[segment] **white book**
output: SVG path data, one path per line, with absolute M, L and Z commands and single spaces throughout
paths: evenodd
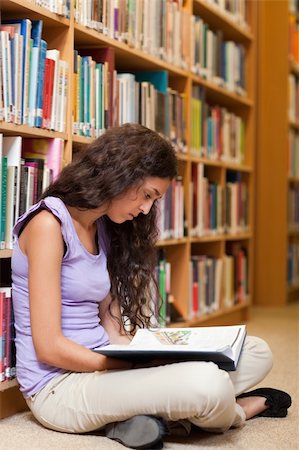
M 216 260 L 215 269 L 215 278 L 214 276 L 215 282 L 215 293 L 214 304 L 214 308 L 216 311 L 220 309 L 221 302 L 222 288 L 222 277 L 223 265 L 223 261 L 222 259 L 218 259 Z
M 34 194 L 34 184 L 35 172 L 35 168 L 30 166 L 27 166 L 27 182 L 26 187 L 27 185 L 26 198 L 26 211 L 33 205 L 34 201 L 33 202 Z
M 52 50 L 47 50 L 46 55 L 47 58 L 54 60 L 55 64 L 54 70 L 53 85 L 52 103 L 51 118 L 50 125 L 50 129 L 55 130 L 56 130 L 57 112 L 58 114 L 57 107 L 57 101 L 59 85 L 59 58 L 60 54 L 59 50 L 54 49 Z
M 9 191 L 7 184 L 7 205 L 9 202 L 10 213 L 10 217 L 6 223 L 6 227 L 8 224 L 9 229 L 6 228 L 6 247 L 8 248 L 12 248 L 12 234 L 10 235 L 13 226 L 18 217 L 19 206 L 20 190 L 20 162 L 21 158 L 22 138 L 19 136 L 5 136 L 3 139 L 3 156 L 7 156 L 8 176 L 9 174 L 9 167 L 15 167 L 15 169 L 10 169 L 10 189 L 13 191 Z M 15 187 L 11 187 L 14 182 Z M 9 196 L 13 193 L 13 197 Z M 12 173 L 13 170 L 14 176 Z
M 68 62 L 61 60 L 59 62 L 59 90 L 57 98 L 57 119 L 56 130 L 60 132 L 66 132 L 66 107 L 67 103 L 68 73 Z
M 23 64 L 23 36 L 15 33 L 14 42 L 14 65 L 15 69 L 14 78 L 14 87 L 15 109 L 15 124 L 22 124 L 22 100 L 23 70 L 22 72 Z
M 28 126 L 34 127 L 35 123 L 36 111 L 36 99 L 38 79 L 38 67 L 40 50 L 40 46 L 33 46 L 31 50 L 30 73 L 29 97 L 28 98 Z
M 3 100 L 3 114 L 5 122 L 11 122 L 10 104 L 11 106 L 11 70 L 10 65 L 11 57 L 10 46 L 9 33 L 6 31 L 0 31 L 1 49 L 2 78 Z
M 13 249 L 13 228 L 16 218 L 16 210 L 17 212 L 16 204 L 17 184 L 16 180 L 17 180 L 17 166 L 7 166 L 7 187 L 6 208 L 6 212 L 5 235 L 5 249 Z
M 118 345 L 112 344 L 94 349 L 95 352 L 108 356 L 117 358 L 126 359 L 138 363 L 148 362 L 152 360 L 169 360 L 169 362 L 188 361 L 213 361 L 221 368 L 228 371 L 232 371 L 236 370 L 243 346 L 246 335 L 246 325 L 237 325 L 235 326 L 201 327 L 185 328 L 162 328 L 138 329 L 130 344 L 126 345 Z

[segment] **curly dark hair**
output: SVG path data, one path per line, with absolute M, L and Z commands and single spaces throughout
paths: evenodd
M 50 196 L 59 197 L 66 205 L 76 207 L 84 210 L 97 208 L 123 193 L 133 186 L 138 186 L 147 177 L 155 177 L 173 179 L 177 173 L 177 161 L 174 149 L 170 143 L 155 132 L 143 126 L 136 124 L 126 124 L 122 126 L 111 128 L 93 142 L 77 156 L 75 160 L 64 168 L 55 182 L 51 184 L 42 197 Z M 111 291 L 112 301 L 118 301 L 122 311 L 122 316 L 130 321 L 130 333 L 134 333 L 138 327 L 149 327 L 154 312 L 151 300 L 153 296 L 153 288 L 157 291 L 157 287 L 154 275 L 154 268 L 156 264 L 156 252 L 154 245 L 158 236 L 156 216 L 156 208 L 155 203 L 147 215 L 140 214 L 133 221 L 129 221 L 119 224 L 112 222 L 107 216 L 103 216 L 107 236 L 110 242 L 107 258 L 108 269 L 111 281 Z

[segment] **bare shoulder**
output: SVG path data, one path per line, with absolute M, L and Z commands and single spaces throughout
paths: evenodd
M 31 219 L 30 220 L 26 226 L 24 232 L 27 230 L 29 231 L 40 232 L 46 232 L 48 233 L 60 231 L 61 226 L 59 220 L 54 214 L 47 210 L 42 210 Z
M 31 219 L 25 227 L 19 239 L 19 243 L 23 251 L 27 254 L 29 249 L 36 246 L 42 245 L 43 248 L 49 244 L 54 248 L 61 249 L 63 248 L 63 240 L 61 232 L 61 226 L 60 222 L 55 215 L 50 212 L 46 210 L 42 210 Z

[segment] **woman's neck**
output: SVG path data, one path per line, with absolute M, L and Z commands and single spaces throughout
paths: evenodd
M 89 229 L 93 227 L 97 219 L 99 219 L 103 214 L 104 216 L 105 212 L 104 208 L 91 209 L 87 210 L 82 210 L 75 207 L 70 206 L 66 206 L 73 220 L 77 222 L 81 226 L 86 229 Z

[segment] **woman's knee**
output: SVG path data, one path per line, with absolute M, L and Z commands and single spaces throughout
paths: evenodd
M 202 366 L 194 367 L 193 371 L 193 382 L 191 382 L 192 402 L 192 408 L 190 411 L 189 420 L 199 426 L 204 428 L 224 430 L 229 428 L 233 423 L 235 419 L 235 399 L 234 388 L 228 373 L 219 369 L 214 363 L 206 363 Z M 200 382 L 195 382 L 196 374 L 200 375 Z
M 253 336 L 249 336 L 246 340 L 246 345 L 245 343 L 244 349 L 248 355 L 256 361 L 255 370 L 258 366 L 260 372 L 260 376 L 263 378 L 269 373 L 273 366 L 273 356 L 270 348 L 266 341 L 258 337 Z
M 214 363 L 200 362 L 185 363 L 184 372 L 178 379 L 182 380 L 182 388 L 177 392 L 176 396 L 177 400 L 180 404 L 185 403 L 185 408 L 194 415 L 207 415 L 212 414 L 217 410 L 224 410 L 233 407 L 235 400 L 233 385 L 227 372 L 220 370 Z

